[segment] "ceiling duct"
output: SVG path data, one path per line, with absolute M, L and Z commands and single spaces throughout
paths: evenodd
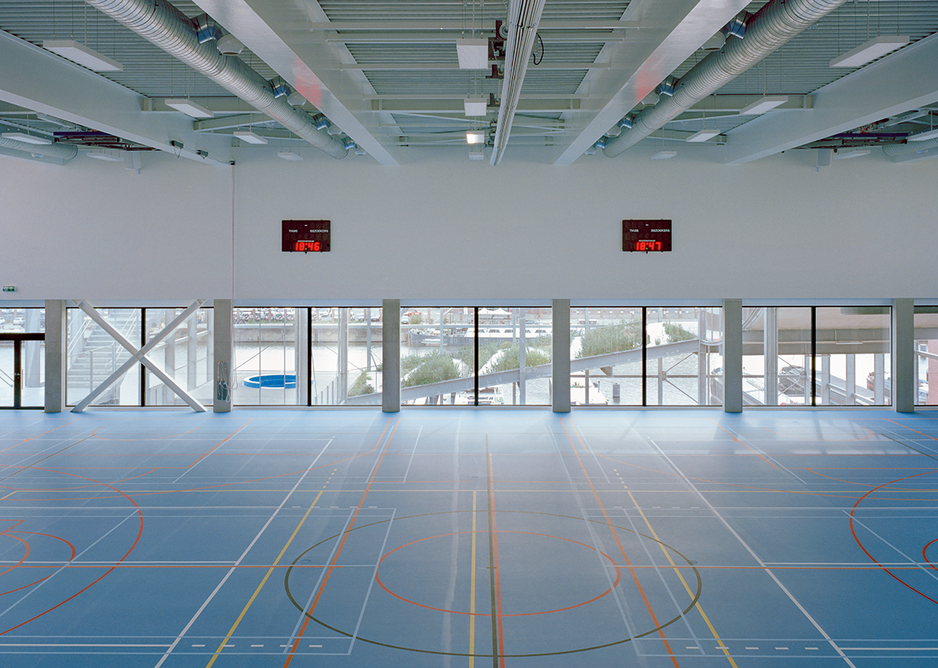
M 909 143 L 888 145 L 883 147 L 883 152 L 887 155 L 893 157 L 912 154 L 921 152 L 938 147 L 938 138 L 919 142 L 913 142 Z
M 74 158 L 78 153 L 78 149 L 76 146 L 52 143 L 48 144 L 39 145 L 12 139 L 0 138 L 0 148 L 14 149 L 45 157 L 67 160 Z
M 608 157 L 615 157 L 643 139 L 756 64 L 845 2 L 847 0 L 772 0 L 745 23 L 743 39 L 728 39 L 723 49 L 711 53 L 678 80 L 672 97 L 662 99 L 653 107 L 645 109 L 634 117 L 632 128 L 610 141 L 603 152 Z
M 348 152 L 342 142 L 317 130 L 310 115 L 301 109 L 292 107 L 284 96 L 276 99 L 269 83 L 260 75 L 237 58 L 219 53 L 212 39 L 201 45 L 192 21 L 170 4 L 162 0 L 86 0 L 87 3 L 207 77 L 315 147 L 337 158 L 344 158 Z
M 511 0 L 509 7 L 508 26 L 508 34 L 506 40 L 506 56 L 499 111 L 490 164 L 497 165 L 501 159 L 508 141 L 515 111 L 519 101 L 524 78 L 533 47 L 545 0 Z

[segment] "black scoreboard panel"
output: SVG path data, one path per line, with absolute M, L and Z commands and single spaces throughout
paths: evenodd
M 671 220 L 622 220 L 622 251 L 627 252 L 671 252 Z
M 325 220 L 282 220 L 282 252 L 330 252 L 331 221 Z

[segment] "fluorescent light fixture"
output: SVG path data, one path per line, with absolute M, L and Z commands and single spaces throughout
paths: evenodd
M 255 144 L 259 145 L 268 143 L 267 139 L 251 131 L 246 131 L 238 130 L 234 131 L 233 135 L 240 140 L 251 144 Z
M 485 157 L 483 147 L 481 144 L 471 146 L 469 154 L 469 161 L 479 161 L 484 160 Z
M 765 113 L 788 102 L 789 96 L 775 95 L 777 96 L 765 96 L 742 108 L 739 112 L 740 115 L 760 115 Z
M 123 162 L 124 158 L 120 151 L 112 150 L 108 150 L 93 150 L 86 153 L 87 157 L 103 161 L 118 162 Z
M 938 138 L 938 128 L 910 135 L 906 136 L 907 141 L 917 142 L 920 141 L 925 141 Z M 4 133 L 3 137 L 6 137 L 8 133 Z
M 674 157 L 677 155 L 677 151 L 673 150 L 661 150 L 654 154 L 652 157 L 653 160 L 666 160 Z
M 43 48 L 94 71 L 105 72 L 122 71 L 123 67 L 120 63 L 91 49 L 83 44 L 74 40 L 43 40 Z
M 456 44 L 458 60 L 460 69 L 488 69 L 488 40 L 481 38 L 477 39 L 457 39 Z
M 294 153 L 289 151 L 282 151 L 277 154 L 279 158 L 289 161 L 302 161 L 303 159 L 298 153 Z
M 485 139 L 485 133 L 482 131 L 466 131 L 466 139 L 467 143 L 471 145 L 478 144 L 482 144 Z
M 839 160 L 850 159 L 867 155 L 871 153 L 870 149 L 856 149 L 851 151 L 839 151 L 834 153 L 833 158 Z
M 909 36 L 893 36 L 879 36 L 830 61 L 830 67 L 855 68 L 881 57 L 909 43 Z
M 684 140 L 687 142 L 705 142 L 712 138 L 719 136 L 722 133 L 716 129 L 703 129 L 689 136 Z
M 2 138 L 5 139 L 13 140 L 36 145 L 48 145 L 52 144 L 52 141 L 43 137 L 20 132 L 2 132 Z
M 189 116 L 195 118 L 213 118 L 215 113 L 187 98 L 180 98 L 178 99 L 165 99 L 164 103 L 168 106 Z
M 480 116 L 485 116 L 487 113 L 487 108 L 488 102 L 486 98 L 481 96 L 469 96 L 464 101 L 465 116 L 469 117 Z

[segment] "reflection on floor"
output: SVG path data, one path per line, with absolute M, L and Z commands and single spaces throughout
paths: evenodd
M 226 415 L 171 412 L 3 413 L 0 418 L 0 662 L 1 666 L 190 667 L 559 667 L 935 666 L 938 653 L 938 421 L 927 414 L 900 415 L 885 411 L 723 413 L 696 411 L 574 412 L 415 409 L 392 415 L 369 411 L 288 412 L 242 411 Z

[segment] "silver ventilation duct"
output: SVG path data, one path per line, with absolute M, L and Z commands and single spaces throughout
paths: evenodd
M 603 153 L 608 157 L 615 157 L 663 126 L 681 113 L 740 75 L 845 2 L 847 0 L 771 0 L 746 23 L 744 39 L 727 39 L 724 48 L 708 55 L 677 82 L 673 96 L 661 99 L 655 106 L 644 110 L 633 118 L 633 127 L 609 142 Z
M 509 8 L 505 69 L 493 148 L 490 164 L 497 165 L 501 159 L 508 141 L 514 116 L 520 97 L 522 85 L 530 58 L 545 0 L 511 0 Z
M 309 114 L 288 104 L 285 96 L 275 97 L 270 85 L 265 79 L 237 58 L 219 53 L 212 40 L 200 45 L 193 22 L 165 0 L 85 0 L 89 4 L 218 84 L 315 147 L 337 158 L 344 158 L 348 152 L 341 141 L 317 130 Z
M 888 145 L 883 147 L 883 152 L 890 157 L 895 157 L 924 151 L 938 147 L 938 138 L 919 142 L 909 142 L 905 144 L 898 144 Z
M 78 149 L 76 146 L 64 144 L 36 144 L 4 138 L 0 138 L 0 147 L 22 151 L 32 154 L 65 160 L 70 160 L 78 154 Z

